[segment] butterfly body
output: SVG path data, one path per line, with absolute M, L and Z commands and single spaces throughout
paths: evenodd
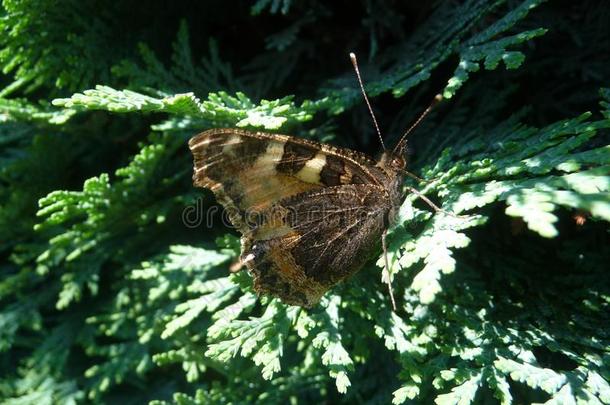
M 227 212 L 232 223 L 241 233 L 241 261 L 254 277 L 254 289 L 260 294 L 270 294 L 289 304 L 309 307 L 316 304 L 331 287 L 358 271 L 375 252 L 384 233 L 394 218 L 403 199 L 402 186 L 405 161 L 401 155 L 387 151 L 377 161 L 362 153 L 289 136 L 227 128 L 208 130 L 192 138 L 189 143 L 195 162 L 193 180 L 196 186 L 211 189 Z

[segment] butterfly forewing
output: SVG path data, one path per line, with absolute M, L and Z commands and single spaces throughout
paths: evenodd
M 193 179 L 195 186 L 211 189 L 226 208 L 232 222 L 241 232 L 246 231 L 243 215 L 249 210 L 261 211 L 283 198 L 323 187 L 355 183 L 366 183 L 377 181 L 366 168 L 375 161 L 363 154 L 352 152 L 346 157 L 341 154 L 339 149 L 332 146 L 288 136 L 226 128 L 208 130 L 191 139 L 189 145 L 194 157 L 194 170 Z

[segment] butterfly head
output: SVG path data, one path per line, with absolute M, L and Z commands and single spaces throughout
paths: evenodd
M 399 172 L 405 169 L 406 165 L 406 159 L 402 155 L 395 152 L 386 150 L 381 156 L 378 162 L 377 166 L 383 169 L 387 172 Z

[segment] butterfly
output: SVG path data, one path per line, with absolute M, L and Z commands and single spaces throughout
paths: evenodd
M 254 290 L 258 293 L 272 295 L 287 304 L 309 307 L 315 305 L 330 288 L 357 272 L 378 251 L 380 241 L 388 264 L 385 239 L 388 227 L 393 223 L 404 198 L 403 183 L 406 172 L 406 136 L 431 109 L 431 105 L 401 139 L 393 150 L 385 150 L 377 161 L 361 152 L 291 136 L 231 128 L 210 129 L 191 138 L 189 146 L 194 158 L 193 182 L 195 186 L 210 189 L 225 209 L 231 222 L 241 234 L 241 261 L 253 277 Z M 379 129 L 363 86 L 355 56 L 350 54 L 359 84 L 383 145 Z

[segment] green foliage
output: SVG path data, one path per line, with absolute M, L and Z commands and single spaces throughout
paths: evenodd
M 199 120 L 198 124 L 217 125 L 234 125 L 240 127 L 247 126 L 271 129 L 278 129 L 288 121 L 304 121 L 312 118 L 304 108 L 297 108 L 292 101 L 292 96 L 272 101 L 262 100 L 259 105 L 255 105 L 247 96 L 241 93 L 231 96 L 224 92 L 216 93 L 209 93 L 207 101 L 202 102 L 191 93 L 174 95 L 158 99 L 128 90 L 120 91 L 105 86 L 97 86 L 95 90 L 87 90 L 82 94 L 75 94 L 69 99 L 54 99 L 53 104 L 77 110 L 106 110 L 114 112 L 164 112 L 184 117 L 191 117 Z
M 610 403 L 610 278 L 607 272 L 610 211 L 610 81 L 607 22 L 610 8 L 602 1 L 567 6 L 538 0 L 446 2 L 432 6 L 362 0 L 349 10 L 333 3 L 260 0 L 225 11 L 213 2 L 182 4 L 169 12 L 160 4 L 27 1 L 5 1 L 0 9 L 0 65 L 4 74 L 0 83 L 0 263 L 0 402 L 9 404 L 96 403 L 212 404 L 239 403 L 333 402 L 470 404 L 475 403 Z M 328 293 L 312 310 L 288 306 L 270 297 L 257 297 L 246 272 L 231 273 L 241 249 L 236 235 L 223 224 L 211 193 L 193 189 L 187 139 L 206 128 L 235 126 L 294 134 L 367 151 L 379 148 L 357 86 L 345 54 L 358 49 L 367 88 L 384 129 L 397 138 L 439 90 L 446 99 L 408 139 L 413 150 L 409 168 L 424 179 L 410 184 L 445 210 L 435 213 L 414 194 L 408 194 L 389 235 L 390 274 L 382 274 L 383 257 Z M 186 216 L 206 210 L 211 221 L 193 229 Z M 399 308 L 393 312 L 386 290 L 389 277 Z
M 115 4 L 109 6 L 102 2 L 83 2 L 68 0 L 59 3 L 52 1 L 29 0 L 27 1 L 3 1 L 3 18 L 0 26 L 3 34 L 0 38 L 0 65 L 4 74 L 12 73 L 15 80 L 0 92 L 0 96 L 5 97 L 20 90 L 30 93 L 41 87 L 76 90 L 99 80 L 106 82 L 110 79 L 108 69 L 112 62 L 122 56 L 118 44 L 118 22 L 111 16 L 124 12 L 121 5 Z M 82 17 L 88 15 L 88 21 Z

